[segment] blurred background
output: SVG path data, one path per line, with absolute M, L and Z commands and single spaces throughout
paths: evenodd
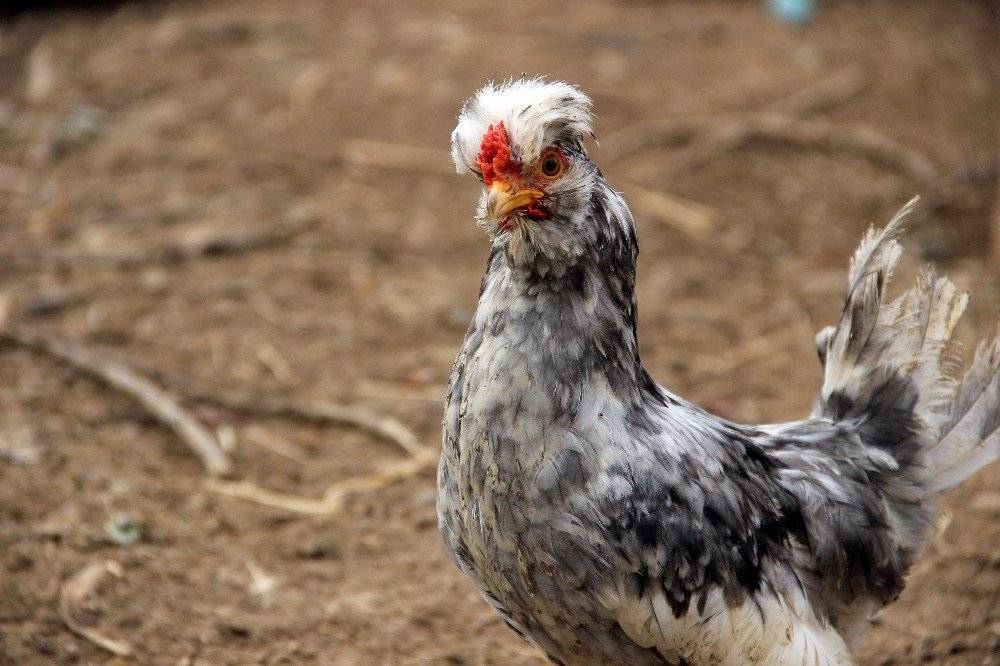
M 1000 309 L 996 157 L 1000 139 L 1000 9 L 983 0 L 765 2 L 633 0 L 350 2 L 334 0 L 7 2 L 0 11 L 0 570 L 0 663 L 311 664 L 540 664 L 538 656 L 505 628 L 446 557 L 436 529 L 434 463 L 448 373 L 474 309 L 489 242 L 471 221 L 479 184 L 453 174 L 446 147 L 460 104 L 491 76 L 542 74 L 576 83 L 595 100 L 597 139 L 591 155 L 634 210 L 640 235 L 640 353 L 657 381 L 722 415 L 739 421 L 775 421 L 805 416 L 821 381 L 811 339 L 839 314 L 849 256 L 867 225 L 884 223 L 913 194 L 925 195 L 908 237 L 903 281 L 930 259 L 974 295 L 960 337 L 971 342 L 991 332 Z M 862 664 L 994 664 L 1000 662 L 1000 492 L 994 467 L 949 496 L 944 518 L 900 601 L 879 615 L 860 653 Z M 186 444 L 198 439 L 164 416 L 164 404 L 178 406 L 230 465 L 220 478 Z

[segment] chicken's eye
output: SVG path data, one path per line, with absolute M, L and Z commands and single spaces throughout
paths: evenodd
M 550 179 L 555 179 L 562 175 L 565 167 L 564 162 L 559 153 L 555 149 L 551 149 L 543 153 L 540 162 L 540 171 L 543 176 Z

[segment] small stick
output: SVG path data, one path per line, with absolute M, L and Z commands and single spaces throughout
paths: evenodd
M 84 626 L 73 617 L 74 606 L 82 602 L 99 584 L 109 574 L 119 578 L 123 575 L 120 564 L 109 559 L 108 561 L 92 562 L 65 582 L 60 591 L 58 607 L 59 614 L 64 623 L 71 632 L 107 651 L 121 657 L 131 656 L 133 651 L 131 645 L 127 642 L 110 638 L 92 628 Z
M 66 342 L 53 340 L 8 328 L 0 330 L 0 340 L 6 340 L 16 345 L 31 349 L 62 361 L 114 389 L 131 397 L 141 404 L 150 415 L 174 432 L 202 461 L 209 473 L 215 475 L 227 475 L 231 473 L 231 463 L 210 432 L 185 410 L 174 397 L 152 382 L 118 361 L 104 357 Z
M 179 241 L 167 249 L 168 253 L 178 254 L 182 260 L 202 256 L 212 256 L 237 253 L 272 247 L 287 242 L 303 231 L 317 225 L 318 217 L 307 208 L 301 207 L 292 209 L 285 214 L 282 221 L 276 223 L 270 222 L 259 225 L 257 227 L 239 234 L 229 233 L 219 233 L 207 234 L 200 238 Z
M 698 356 L 693 366 L 693 371 L 702 375 L 716 375 L 734 370 L 747 363 L 774 356 L 774 348 L 769 346 L 773 344 L 775 336 L 763 336 L 759 338 L 754 338 L 726 352 L 719 358 L 708 356 Z
M 271 407 L 274 413 L 283 413 L 287 415 L 294 415 L 313 420 L 348 425 L 356 427 L 397 445 L 412 456 L 419 456 L 426 453 L 427 447 L 423 446 L 413 432 L 397 420 L 361 408 L 329 402 L 315 403 L 294 403 L 264 402 L 264 409 Z
M 294 447 L 281 441 L 273 441 L 259 426 L 249 426 L 244 433 L 244 439 L 271 452 L 286 458 L 304 466 L 308 466 L 311 462 L 306 458 Z
M 649 148 L 662 148 L 685 143 L 697 138 L 710 143 L 714 134 L 726 134 L 734 123 L 740 122 L 740 117 L 724 115 L 698 119 L 664 119 L 643 121 L 624 128 L 605 138 L 606 148 L 601 151 L 605 159 L 615 160 Z M 767 106 L 766 111 L 771 112 L 807 116 L 840 104 L 860 93 L 870 82 L 860 67 L 850 66 L 813 86 L 794 93 Z
M 386 467 L 375 474 L 349 479 L 330 485 L 321 498 L 317 499 L 268 490 L 250 482 L 242 481 L 235 482 L 212 479 L 206 480 L 206 490 L 294 513 L 309 515 L 328 515 L 336 513 L 341 510 L 346 499 L 352 495 L 362 492 L 377 490 L 417 474 L 432 464 L 437 459 L 427 448 L 406 460 Z
M 661 119 L 640 121 L 608 135 L 602 139 L 601 157 L 612 162 L 652 148 L 666 148 L 691 141 L 698 134 L 706 131 L 713 124 L 725 121 L 725 115 L 707 119 Z
M 214 405 L 220 408 L 257 416 L 262 415 L 301 419 L 324 424 L 334 423 L 356 427 L 398 446 L 410 455 L 407 460 L 386 467 L 375 474 L 344 480 L 328 487 L 322 498 L 311 498 L 269 490 L 248 481 L 225 481 L 213 478 L 206 481 L 206 490 L 224 495 L 295 513 L 307 515 L 329 515 L 339 511 L 348 497 L 359 492 L 377 490 L 419 473 L 437 459 L 435 450 L 421 444 L 413 432 L 397 420 L 357 407 L 327 402 L 291 402 L 278 399 L 241 400 L 177 388 L 174 382 L 176 390 L 191 399 Z M 287 457 L 287 452 L 274 451 Z
M 289 361 L 269 342 L 265 341 L 254 348 L 254 353 L 257 358 L 272 375 L 281 382 L 286 384 L 290 384 L 294 383 L 296 376 L 295 370 Z
M 106 254 L 71 252 L 40 252 L 0 255 L 0 261 L 44 266 L 91 265 L 120 269 L 186 261 L 205 256 L 216 256 L 250 251 L 275 246 L 287 241 L 316 222 L 314 218 L 305 218 L 277 225 L 261 225 L 260 229 L 244 234 L 218 233 L 190 240 L 180 239 L 144 252 L 129 254 Z
M 33 429 L 27 424 L 32 423 L 19 406 L 13 406 L 11 412 L 5 414 L 6 422 L 0 425 L 0 459 L 5 459 L 14 464 L 23 465 L 29 465 L 37 463 L 41 459 L 43 451 L 37 444 Z
M 23 315 L 41 317 L 55 315 L 68 308 L 90 302 L 93 298 L 93 292 L 76 289 L 66 289 L 62 290 L 37 293 L 26 298 L 19 305 L 19 309 Z
M 371 380 L 359 380 L 356 385 L 355 391 L 357 395 L 365 397 L 383 400 L 421 402 L 441 405 L 447 392 L 447 385 L 414 385 L 402 382 Z
M 228 410 L 257 416 L 262 415 L 299 419 L 321 424 L 338 424 L 352 426 L 398 446 L 411 455 L 421 455 L 427 450 L 412 431 L 397 420 L 359 407 L 330 402 L 303 402 L 269 398 L 259 399 L 226 397 L 184 388 L 178 381 L 169 380 L 174 390 L 190 399 Z
M 453 175 L 454 171 L 446 151 L 425 147 L 362 139 L 350 139 L 346 143 L 342 154 L 344 161 L 350 164 L 411 171 L 427 172 Z
M 636 210 L 650 215 L 662 223 L 680 231 L 698 240 L 706 239 L 715 229 L 716 211 L 706 205 L 665 192 L 648 189 L 631 184 L 623 189 Z
M 869 86 L 870 80 L 861 66 L 851 65 L 814 85 L 798 90 L 766 107 L 766 111 L 805 116 L 812 115 L 839 105 L 863 92 Z
M 790 336 L 789 331 L 790 324 L 785 324 L 767 333 L 761 334 L 745 340 L 737 345 L 716 355 L 697 355 L 692 365 L 692 372 L 696 374 L 715 375 L 735 370 L 747 363 L 754 362 L 764 358 L 768 358 L 778 356 L 774 350 L 787 349 L 788 345 L 784 344 Z M 806 332 L 811 335 L 811 328 Z
M 730 124 L 691 143 L 671 160 L 670 169 L 676 172 L 696 169 L 712 159 L 719 151 L 735 149 L 755 139 L 791 144 L 816 149 L 852 152 L 905 173 L 919 183 L 930 183 L 937 171 L 928 159 L 921 154 L 870 128 L 845 126 L 820 120 L 803 120 L 783 114 L 768 113 L 754 115 Z

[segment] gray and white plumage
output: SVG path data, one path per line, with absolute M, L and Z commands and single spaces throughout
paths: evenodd
M 635 269 L 637 242 L 629 209 L 589 159 L 582 142 L 590 130 L 590 100 L 568 84 L 525 78 L 484 87 L 464 106 L 451 142 L 457 170 L 478 173 L 487 183 L 476 217 L 493 242 L 477 309 L 452 373 L 446 404 L 438 499 L 439 522 L 447 550 L 509 626 L 559 664 L 850 664 L 850 648 L 873 613 L 899 596 L 907 572 L 929 539 L 935 497 L 1000 456 L 1000 342 L 984 343 L 962 380 L 950 378 L 951 333 L 967 301 L 947 279 L 928 272 L 903 297 L 887 303 L 884 294 L 901 249 L 896 239 L 910 204 L 883 230 L 868 232 L 851 265 L 848 296 L 840 321 L 816 337 L 825 374 L 814 412 L 806 421 L 752 427 L 722 420 L 658 386 L 642 368 L 636 341 Z M 510 162 L 484 160 L 488 133 L 509 142 Z M 556 154 L 566 167 L 553 179 L 543 177 L 541 161 Z

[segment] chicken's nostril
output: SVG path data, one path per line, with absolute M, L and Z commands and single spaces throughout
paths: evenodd
M 495 218 L 495 213 L 497 209 L 499 200 L 500 198 L 497 190 L 491 190 L 487 199 L 487 213 L 490 218 Z

